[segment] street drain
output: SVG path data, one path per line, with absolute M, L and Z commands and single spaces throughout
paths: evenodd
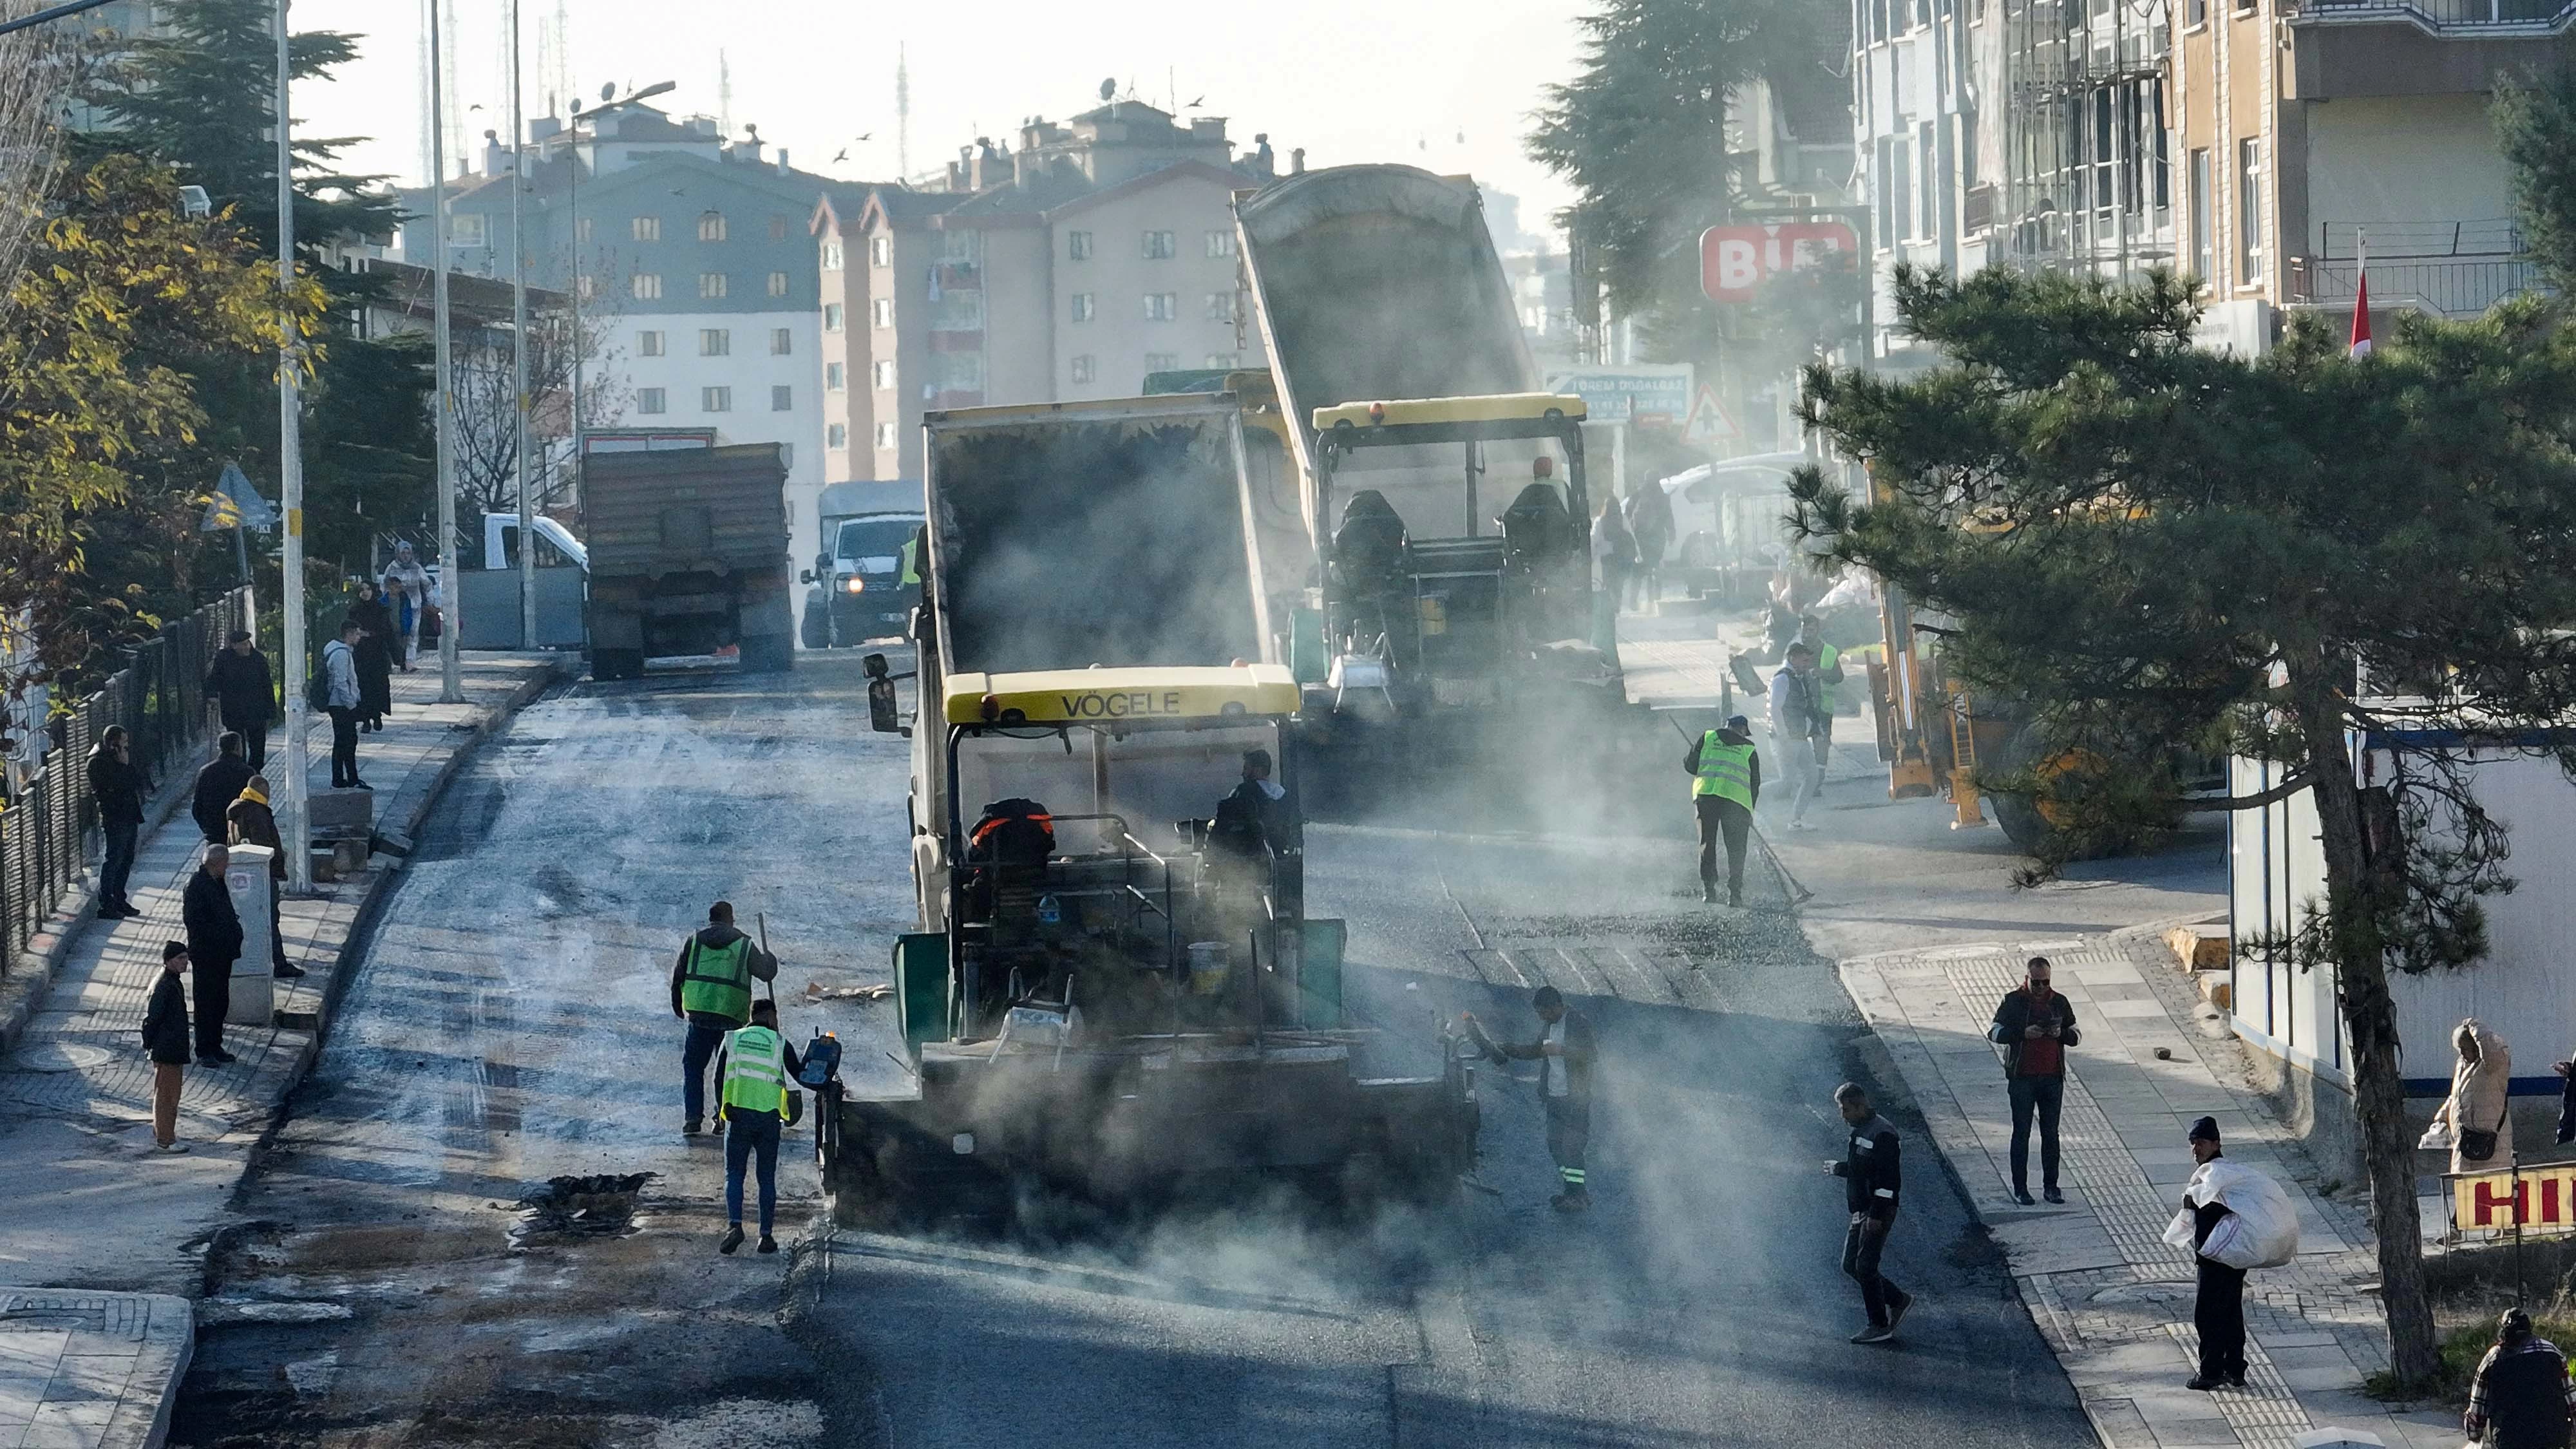
M 516 1202 L 522 1210 L 509 1235 L 515 1244 L 524 1244 L 537 1238 L 619 1236 L 636 1231 L 633 1219 L 637 1197 L 643 1184 L 659 1175 L 651 1171 L 626 1174 L 599 1174 L 555 1177 L 523 1194 Z

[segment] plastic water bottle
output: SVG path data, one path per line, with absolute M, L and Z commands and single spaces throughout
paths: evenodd
M 1039 922 L 1046 925 L 1055 925 L 1061 922 L 1061 907 L 1057 898 L 1051 894 L 1040 896 L 1037 906 L 1037 914 Z

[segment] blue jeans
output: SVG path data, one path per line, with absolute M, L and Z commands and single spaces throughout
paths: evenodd
M 130 904 L 127 894 L 130 875 L 135 862 L 139 824 L 134 822 L 107 823 L 103 828 L 105 838 L 104 853 L 100 876 L 99 903 L 104 906 L 123 908 Z
M 2017 1192 L 2026 1192 L 2030 1134 L 2035 1116 L 2040 1134 L 2043 1188 L 2054 1189 L 2059 1185 L 2060 1153 L 2059 1126 L 2064 1080 L 2062 1075 L 2012 1077 L 2007 1081 L 2012 1123 L 2010 1161 L 2013 1186 Z
M 698 1122 L 703 1118 L 705 1107 L 705 1080 L 711 1063 L 725 1040 L 726 1031 L 692 1022 L 687 1027 L 683 1057 L 685 1079 L 684 1088 L 684 1114 L 689 1122 Z
M 739 1226 L 743 1219 L 744 1178 L 747 1163 L 756 1149 L 759 1198 L 759 1231 L 762 1237 L 771 1236 L 776 1202 L 776 1172 L 781 1126 L 779 1117 L 774 1113 L 744 1112 L 729 1117 L 726 1141 L 726 1204 L 729 1224 Z

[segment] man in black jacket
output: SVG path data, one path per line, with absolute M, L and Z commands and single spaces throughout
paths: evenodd
M 2576 1384 L 2571 1384 L 2568 1359 L 2556 1345 L 2537 1335 L 2528 1311 L 2515 1307 L 2502 1314 L 2495 1343 L 2477 1367 L 2463 1421 L 2464 1432 L 2478 1442 L 2491 1427 L 2495 1449 L 2566 1449 L 2570 1436 L 2571 1409 L 2576 1409 Z
M 1825 1162 L 1825 1172 L 1845 1179 L 1849 1218 L 1841 1268 L 1860 1285 L 1869 1324 L 1850 1341 L 1867 1344 L 1888 1342 L 1914 1299 L 1881 1274 L 1881 1257 L 1897 1214 L 1901 1189 L 1900 1143 L 1894 1127 L 1877 1114 L 1865 1089 L 1848 1081 L 1837 1088 L 1833 1098 L 1849 1132 L 1844 1160 Z
M 2195 1252 L 2197 1276 L 2194 1321 L 2200 1345 L 2200 1369 L 2185 1385 L 2197 1391 L 2246 1386 L 2245 1326 L 2242 1296 L 2247 1271 Z M 2188 1128 L 2187 1141 L 2196 1165 L 2204 1165 L 2223 1155 L 2220 1131 L 2213 1117 L 2203 1115 Z M 2194 1215 L 2194 1244 L 2196 1251 L 2232 1211 L 2221 1200 L 2194 1204 L 2186 1191 L 2182 1206 Z
M 2066 1050 L 2080 1043 L 2074 1008 L 2065 996 L 2052 992 L 2050 962 L 2043 956 L 2027 961 L 2025 984 L 2004 995 L 1994 1014 L 1987 1037 L 2002 1048 L 2013 1124 L 2010 1157 L 2014 1198 L 2021 1205 L 2033 1204 L 2027 1186 L 2029 1136 L 2035 1115 L 2040 1132 L 2044 1196 L 2051 1204 L 2065 1201 L 2059 1186 L 2060 1155 L 2059 1122 L 2063 1094 Z
M 131 762 L 130 740 L 124 726 L 110 726 L 102 733 L 87 762 L 87 776 L 105 838 L 97 910 L 99 919 L 129 918 L 143 914 L 126 896 L 136 853 L 137 839 L 152 786 L 142 770 Z
M 1569 1009 L 1555 986 L 1541 986 L 1532 994 L 1532 1006 L 1543 1027 L 1538 1037 L 1529 1043 L 1492 1045 L 1489 1052 L 1498 1065 L 1505 1060 L 1537 1060 L 1540 1064 L 1538 1090 L 1545 1118 L 1546 1146 L 1560 1176 L 1562 1189 L 1550 1202 L 1556 1210 L 1570 1214 L 1590 1207 L 1586 1161 L 1596 1044 L 1593 1026 L 1586 1015 Z
M 195 781 L 191 812 L 205 840 L 212 845 L 229 842 L 226 812 L 256 773 L 244 757 L 245 740 L 239 732 L 227 731 L 218 738 L 218 755 L 199 770 Z
M 245 937 L 224 880 L 229 854 L 223 846 L 208 846 L 199 871 L 190 878 L 183 895 L 183 921 L 194 975 L 196 1060 L 202 1064 L 227 1064 L 237 1059 L 223 1047 L 222 1036 L 229 1003 L 229 981 Z
M 254 769 L 264 768 L 266 732 L 277 716 L 278 704 L 271 671 L 266 657 L 255 648 L 250 632 L 238 629 L 231 634 L 227 649 L 217 655 L 204 679 L 205 692 L 216 701 L 223 728 L 244 735 L 246 757 Z
M 187 1147 L 174 1138 L 184 1068 L 190 1057 L 191 1038 L 189 1014 L 180 976 L 190 965 L 186 944 L 172 940 L 163 947 L 162 973 L 155 983 L 142 1028 L 142 1042 L 154 1067 L 153 1108 L 153 1135 L 156 1150 L 166 1153 L 185 1152 Z

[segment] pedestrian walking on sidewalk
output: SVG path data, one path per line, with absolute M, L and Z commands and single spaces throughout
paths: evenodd
M 1689 750 L 1684 762 L 1685 771 L 1693 776 L 1692 794 L 1698 832 L 1698 864 L 1703 903 L 1715 902 L 1716 850 L 1722 838 L 1727 861 L 1727 905 L 1741 907 L 1745 855 L 1762 781 L 1760 760 L 1749 733 L 1749 720 L 1740 715 L 1728 718 L 1720 729 L 1706 732 Z
M 237 1059 L 223 1047 L 223 1030 L 228 1012 L 231 975 L 245 936 L 225 883 L 228 853 L 224 846 L 208 846 L 198 871 L 190 878 L 183 895 L 183 921 L 193 976 L 196 1060 L 204 1064 L 227 1064 Z
M 394 621 L 372 582 L 361 581 L 346 617 L 360 626 L 360 635 L 354 646 L 354 662 L 360 686 L 359 722 L 363 731 L 380 732 L 391 706 L 390 679 L 393 666 Z
M 257 774 L 247 781 L 226 812 L 228 841 L 233 845 L 257 845 L 271 850 L 269 891 L 273 974 L 280 979 L 301 978 L 305 971 L 288 961 L 282 945 L 282 888 L 286 878 L 285 850 L 271 806 L 267 776 Z
M 719 899 L 709 909 L 709 924 L 685 941 L 669 979 L 673 1014 L 688 1023 L 683 1050 L 684 1082 L 684 1135 L 696 1135 L 703 1130 L 705 1074 L 728 1034 L 745 1026 L 751 1019 L 753 981 L 774 981 L 776 959 L 736 928 L 732 904 Z
M 727 1035 L 717 1071 L 721 1085 L 720 1114 L 729 1127 L 726 1137 L 726 1200 L 729 1224 L 718 1251 L 731 1255 L 743 1242 L 744 1182 L 747 1166 L 757 1170 L 759 1216 L 758 1253 L 777 1252 L 773 1229 L 776 1200 L 776 1166 L 787 1095 L 803 1064 L 779 1031 L 774 1000 L 762 1000 L 752 1005 L 750 1024 Z
M 1801 642 L 1789 645 L 1785 660 L 1772 678 L 1769 694 L 1770 728 L 1794 783 L 1790 829 L 1812 829 L 1805 817 L 1824 787 L 1825 764 L 1830 752 L 1831 705 L 1817 672 L 1818 654 L 1814 646 Z
M 2027 1186 L 2029 1143 L 2034 1116 L 2040 1129 L 2043 1194 L 2049 1203 L 2064 1203 L 2060 1185 L 2060 1121 L 2067 1050 L 2081 1042 L 2074 1009 L 2067 997 L 2053 992 L 2051 963 L 2044 957 L 2029 958 L 2024 985 L 2004 995 L 1994 1014 L 1987 1037 L 2002 1047 L 2013 1125 L 2010 1154 L 2014 1200 L 2023 1206 L 2034 1203 Z
M 338 637 L 326 644 L 322 650 L 324 703 L 332 722 L 332 788 L 368 788 L 358 774 L 357 745 L 362 689 L 354 652 L 363 629 L 356 620 L 344 620 Z
M 1589 1208 L 1587 1156 L 1597 1043 L 1590 1018 L 1569 1008 L 1557 988 L 1543 985 L 1533 992 L 1530 1003 L 1542 1027 L 1536 1039 L 1526 1043 L 1492 1044 L 1471 1012 L 1464 1019 L 1497 1066 L 1512 1059 L 1539 1061 L 1538 1093 L 1544 1116 L 1546 1146 L 1562 1186 L 1550 1205 L 1563 1214 L 1581 1212 Z
M 2514 1157 L 2510 1110 L 2511 1052 L 2503 1038 L 2479 1019 L 2467 1018 L 2456 1027 L 2453 1036 L 2456 1058 L 2451 1090 L 2424 1137 L 2426 1145 L 2449 1146 L 2451 1173 L 2499 1171 L 2511 1167 Z
M 204 679 L 204 691 L 216 701 L 222 728 L 243 735 L 246 759 L 254 769 L 264 768 L 267 730 L 280 715 L 277 694 L 268 660 L 255 646 L 249 630 L 234 630 L 225 649 L 216 655 Z
M 2189 1128 L 2188 1141 L 2196 1168 L 2184 1197 L 2184 1207 L 2193 1214 L 2193 1239 L 2198 1276 L 2193 1320 L 2200 1342 L 2200 1369 L 2186 1387 L 2207 1392 L 2222 1386 L 2243 1387 L 2246 1381 L 2245 1327 L 2242 1296 L 2247 1270 L 2221 1262 L 2197 1250 L 2206 1247 L 2213 1232 L 2233 1210 L 2207 1186 L 2212 1165 L 2223 1158 L 2219 1129 L 2213 1117 L 2202 1116 Z
M 404 636 L 401 646 L 395 651 L 407 669 L 416 658 L 429 596 L 429 575 L 408 540 L 397 544 L 395 558 L 385 569 L 381 581 L 389 590 L 399 586 L 404 614 L 400 621 Z
M 174 1137 L 184 1069 L 191 1057 L 191 1034 L 188 1007 L 180 975 L 191 965 L 188 949 L 184 942 L 168 941 L 162 949 L 162 972 L 155 982 L 141 1031 L 143 1045 L 154 1068 L 152 1125 L 155 1150 L 166 1153 L 186 1152 L 186 1146 Z
M 411 672 L 410 643 L 414 626 L 415 607 L 413 598 L 399 579 L 389 576 L 384 581 L 383 603 L 395 629 L 389 640 L 389 652 L 393 660 L 393 667 L 400 672 Z
M 1868 1323 L 1850 1342 L 1872 1344 L 1890 1341 L 1914 1299 L 1881 1273 L 1882 1256 L 1897 1216 L 1901 1191 L 1901 1147 L 1895 1128 L 1877 1113 L 1865 1088 L 1848 1081 L 1837 1088 L 1833 1098 L 1848 1131 L 1844 1159 L 1823 1164 L 1827 1173 L 1844 1179 L 1848 1220 L 1841 1270 L 1859 1284 Z
M 2519 1306 L 2502 1313 L 2495 1343 L 2476 1368 L 2462 1426 L 2472 1442 L 2483 1442 L 2491 1429 L 2493 1449 L 2564 1449 L 2570 1442 L 2571 1421 L 2576 1421 L 2576 1383 L 2571 1383 L 2568 1358 L 2556 1345 L 2536 1334 L 2531 1316 Z
M 228 731 L 219 736 L 217 756 L 200 769 L 194 783 L 191 813 L 207 844 L 220 844 L 228 842 L 226 811 L 256 772 L 245 758 L 246 742 L 240 732 Z
M 132 763 L 130 739 L 124 726 L 109 726 L 101 735 L 87 762 L 87 777 L 105 837 L 97 906 L 99 919 L 121 919 L 142 915 L 127 896 L 145 804 L 154 788 L 142 770 Z
M 1604 497 L 1592 525 L 1591 552 L 1595 568 L 1593 644 L 1604 653 L 1615 657 L 1617 650 L 1616 622 L 1628 579 L 1636 567 L 1637 555 L 1635 540 L 1625 524 L 1615 497 Z

